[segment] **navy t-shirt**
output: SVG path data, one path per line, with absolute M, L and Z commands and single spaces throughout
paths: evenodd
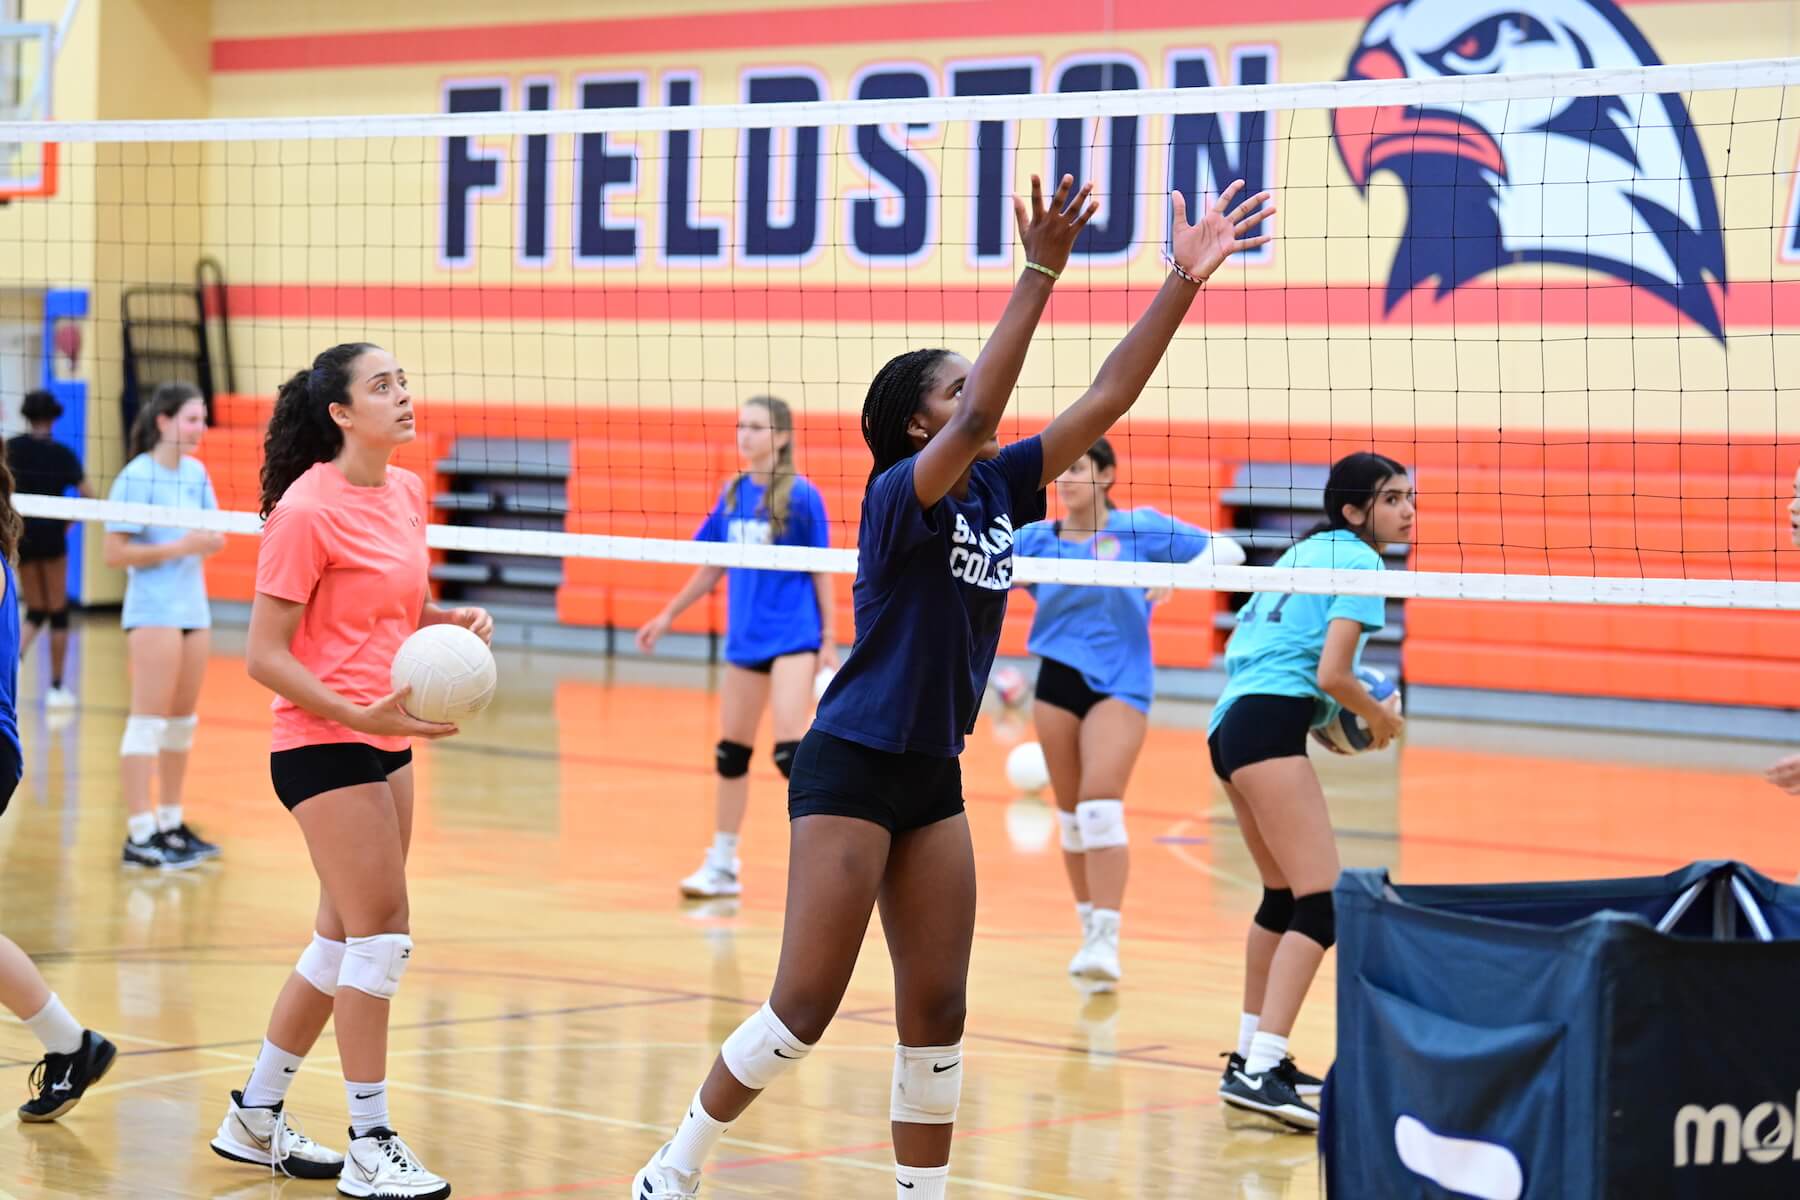
M 1046 516 L 1041 440 L 1033 436 L 1004 448 L 997 458 L 972 465 L 966 499 L 947 494 L 928 510 L 921 507 L 914 489 L 914 458 L 895 464 L 872 482 L 863 501 L 855 591 L 855 644 L 818 706 L 815 729 L 877 750 L 951 757 L 958 755 L 974 723 L 997 648 L 1012 580 L 1014 530 Z
M 728 603 L 725 654 L 728 663 L 751 667 L 784 655 L 819 649 L 822 625 L 813 575 L 809 572 L 735 567 L 727 569 Z M 695 536 L 696 540 L 740 544 L 776 544 L 822 547 L 829 545 L 829 527 L 821 493 L 804 477 L 795 477 L 781 537 L 773 539 L 771 524 L 763 507 L 765 488 L 745 474 L 728 486 Z

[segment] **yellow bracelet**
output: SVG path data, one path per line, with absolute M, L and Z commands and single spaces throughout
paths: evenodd
M 1060 273 L 1057 271 L 1034 262 L 1027 261 L 1025 265 L 1028 269 L 1037 271 L 1049 277 L 1053 281 L 1060 279 Z

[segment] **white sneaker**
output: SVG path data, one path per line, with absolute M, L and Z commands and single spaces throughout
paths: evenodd
M 1095 924 L 1091 926 L 1087 939 L 1071 964 L 1071 973 L 1093 984 L 1109 986 L 1118 982 L 1121 977 L 1118 927 Z
M 281 1104 L 266 1108 L 244 1107 L 241 1092 L 235 1090 L 230 1094 L 230 1107 L 210 1145 L 216 1154 L 229 1160 L 267 1167 L 295 1178 L 310 1179 L 338 1178 L 345 1156 L 318 1144 L 287 1122 Z
M 1081 927 L 1083 943 L 1071 959 L 1068 966 L 1068 974 L 1075 976 L 1081 976 L 1085 962 L 1086 944 L 1092 930 L 1092 914 L 1081 915 L 1078 910 L 1078 917 Z
M 634 1178 L 630 1194 L 632 1200 L 695 1200 L 699 1190 L 700 1172 L 682 1173 L 664 1163 L 663 1157 L 670 1145 L 666 1143 Z
M 683 896 L 690 899 L 711 899 L 741 895 L 741 886 L 739 879 L 740 861 L 734 858 L 731 862 L 728 869 L 716 863 L 710 854 L 699 869 L 682 880 L 679 885 Z
M 45 694 L 45 704 L 48 709 L 71 709 L 77 706 L 77 698 L 73 692 L 63 687 L 50 687 Z
M 452 1193 L 449 1183 L 425 1168 L 416 1155 L 396 1133 L 387 1128 L 377 1128 L 362 1136 L 352 1136 L 337 1187 L 340 1195 L 379 1200 L 440 1200 Z

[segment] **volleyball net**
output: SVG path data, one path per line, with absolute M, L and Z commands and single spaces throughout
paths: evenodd
M 1330 591 L 1421 598 L 1756 609 L 1800 609 L 1800 559 L 1786 513 L 1800 461 L 1800 227 L 1800 60 L 1421 79 L 1372 77 L 1326 84 L 1221 86 L 1216 62 L 1171 61 L 1172 89 L 1149 89 L 1119 60 L 1065 68 L 1049 94 L 1028 62 L 869 69 L 839 101 L 807 70 L 748 75 L 740 105 L 698 105 L 694 78 L 670 72 L 550 82 L 447 82 L 439 115 L 0 125 L 0 144 L 57 145 L 57 194 L 0 207 L 0 276 L 29 324 L 31 292 L 79 281 L 92 295 L 79 362 L 61 337 L 45 336 L 43 364 L 18 351 L 9 390 L 74 371 L 91 385 L 86 411 L 62 419 L 101 491 L 125 462 L 131 415 L 166 381 L 201 387 L 213 422 L 201 447 L 221 511 L 21 496 L 27 514 L 255 532 L 263 430 L 277 385 L 331 343 L 369 340 L 392 351 L 409 374 L 421 436 L 395 460 L 424 476 L 435 503 L 436 574 L 449 595 L 553 598 L 566 620 L 629 625 L 613 593 L 661 589 L 692 563 L 851 572 L 867 455 L 857 425 L 867 381 L 891 354 L 932 345 L 975 356 L 1023 267 L 1010 204 L 1034 175 L 1092 180 L 1101 205 L 1056 288 L 1001 434 L 1031 434 L 1076 398 L 1162 282 L 1174 189 L 1194 207 L 1233 178 L 1277 193 L 1274 244 L 1228 261 L 1205 289 L 1143 396 L 1114 432 L 1117 506 L 1155 508 L 1245 543 L 1246 565 L 1022 560 L 1018 579 L 1195 589 Z M 820 489 L 830 529 L 827 547 L 695 542 L 693 534 L 738 470 L 738 406 L 766 394 L 792 408 L 795 468 Z M 1380 572 L 1276 571 L 1267 565 L 1317 516 L 1330 462 L 1372 448 L 1409 466 L 1419 499 L 1415 539 Z M 255 543 L 245 535 L 214 560 L 215 595 L 249 594 Z M 0 414 L 17 433 L 19 395 Z

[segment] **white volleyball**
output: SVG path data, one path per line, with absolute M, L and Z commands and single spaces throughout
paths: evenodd
M 837 672 L 834 668 L 827 666 L 819 669 L 815 676 L 814 685 L 815 700 L 820 700 L 835 677 Z
M 1012 786 L 1022 792 L 1031 793 L 1041 791 L 1049 782 L 1048 769 L 1041 746 L 1036 742 L 1025 742 L 1013 748 L 1007 756 L 1006 765 L 1007 777 Z
M 435 723 L 457 723 L 482 712 L 492 700 L 497 688 L 497 668 L 489 647 L 480 637 L 462 626 L 446 623 L 423 627 L 406 639 L 396 655 L 391 668 L 391 683 L 396 691 L 410 686 L 411 692 L 401 703 L 406 712 L 420 720 Z

